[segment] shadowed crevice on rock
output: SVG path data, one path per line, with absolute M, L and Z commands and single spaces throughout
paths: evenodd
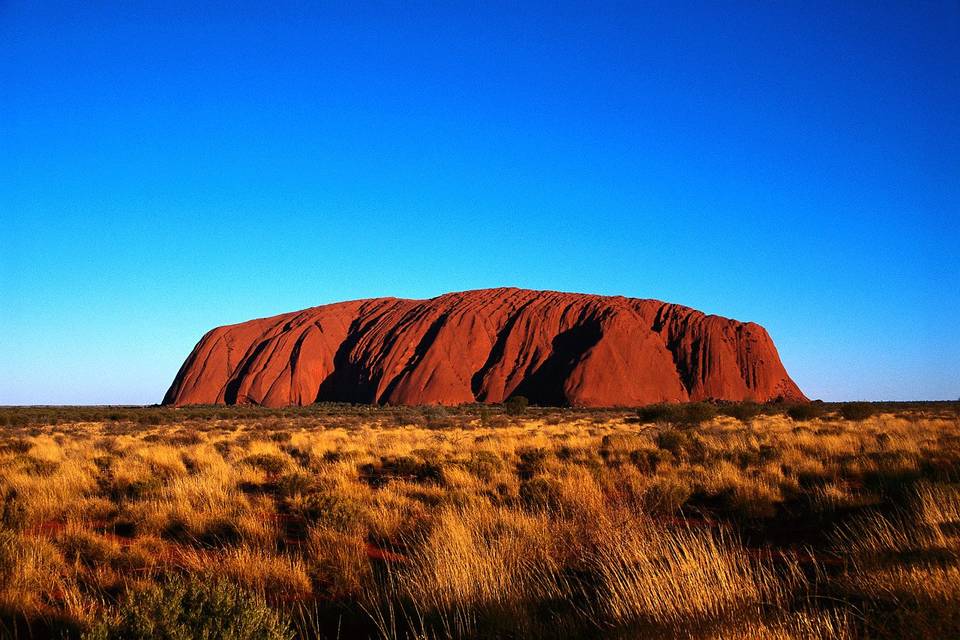
M 556 336 L 552 342 L 552 353 L 531 375 L 525 377 L 511 395 L 525 396 L 532 403 L 547 406 L 565 406 L 571 403 L 565 392 L 565 384 L 577 364 L 602 337 L 602 331 L 599 322 L 594 320 L 568 330 Z
M 370 387 L 369 379 L 365 379 L 363 368 L 350 360 L 351 353 L 362 337 L 361 321 L 358 317 L 352 324 L 348 331 L 346 340 L 338 347 L 333 359 L 333 370 L 321 383 L 316 397 L 315 402 L 354 402 L 367 403 L 372 402 L 373 391 Z
M 528 301 L 509 316 L 506 323 L 499 331 L 493 348 L 484 364 L 471 378 L 471 391 L 476 400 L 482 402 L 487 401 L 484 385 L 484 381 L 489 371 L 503 359 L 507 342 L 515 325 L 524 311 L 533 301 Z
M 378 403 L 383 403 L 389 400 L 392 394 L 397 387 L 403 380 L 407 376 L 413 371 L 422 360 L 434 342 L 440 331 L 448 320 L 449 314 L 444 312 L 431 324 L 419 342 L 406 366 L 392 379 L 378 399 Z
M 253 364 L 269 344 L 271 339 L 268 338 L 259 343 L 252 353 L 244 358 L 238 371 L 233 374 L 224 389 L 224 400 L 225 404 L 236 404 L 238 396 L 239 390 L 243 383 Z

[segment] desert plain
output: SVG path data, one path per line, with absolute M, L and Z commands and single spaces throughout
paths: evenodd
M 960 419 L 958 403 L 695 403 L 626 409 L 550 409 L 515 403 L 444 408 L 320 404 L 299 408 L 205 407 L 8 408 L 0 410 L 0 636 L 16 638 L 647 638 L 920 638 L 960 636 Z

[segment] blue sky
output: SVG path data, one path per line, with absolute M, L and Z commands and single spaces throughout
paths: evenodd
M 0 403 L 157 403 L 197 339 L 214 326 L 345 299 L 384 295 L 428 297 L 450 291 L 506 285 L 663 299 L 767 326 L 791 375 L 808 395 L 826 400 L 960 398 L 960 6 L 956 3 L 526 3 L 327 5 L 284 3 L 73 3 L 0 1 Z

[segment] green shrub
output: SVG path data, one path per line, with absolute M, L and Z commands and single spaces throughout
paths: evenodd
M 637 412 L 638 421 L 643 424 L 667 422 L 672 422 L 676 419 L 677 409 L 677 405 L 671 405 L 662 403 L 641 407 Z
M 284 475 L 277 481 L 277 488 L 280 494 L 284 496 L 291 496 L 297 494 L 307 494 L 315 485 L 315 480 L 313 475 L 298 471 L 294 471 Z
M 423 413 L 425 420 L 425 426 L 429 429 L 448 429 L 456 426 L 456 422 L 451 416 L 448 410 L 441 406 L 430 406 L 423 409 Z
M 490 451 L 483 450 L 473 451 L 470 459 L 464 463 L 464 467 L 471 473 L 481 479 L 487 481 L 491 480 L 497 472 L 501 470 L 503 466 L 503 460 L 496 454 Z
M 401 455 L 381 458 L 382 470 L 388 475 L 420 482 L 441 482 L 443 478 L 442 465 L 438 462 L 431 460 L 419 460 L 412 456 Z
M 690 426 L 696 426 L 713 419 L 717 414 L 717 408 L 712 404 L 704 402 L 697 402 L 683 405 L 680 414 L 680 422 L 685 425 Z
M 504 402 L 504 410 L 509 415 L 521 415 L 526 411 L 529 405 L 529 401 L 526 397 L 517 395 L 509 398 Z
M 169 435 L 167 439 L 170 445 L 175 446 L 186 446 L 198 444 L 204 441 L 198 430 L 192 429 L 179 429 Z
M 270 474 L 276 475 L 287 469 L 287 460 L 278 455 L 267 453 L 260 453 L 247 456 L 242 461 L 243 463 L 260 469 Z
M 528 479 L 544 471 L 546 467 L 546 461 L 548 456 L 548 452 L 545 448 L 522 447 L 516 451 L 520 459 L 518 466 L 518 474 L 521 479 Z
M 649 474 L 655 473 L 660 465 L 673 460 L 673 454 L 665 449 L 638 449 L 630 452 L 629 456 L 632 463 L 636 466 L 639 471 Z
M 365 463 L 358 468 L 361 478 L 373 487 L 382 487 L 393 479 L 407 480 L 415 482 L 432 483 L 443 483 L 443 471 L 442 464 L 434 461 L 418 460 L 412 456 L 382 456 L 379 464 Z
M 492 414 L 488 416 L 490 417 L 482 418 L 482 426 L 489 428 L 503 428 L 511 425 L 511 421 L 507 416 L 500 414 Z
M 717 415 L 717 408 L 712 404 L 705 402 L 695 402 L 682 404 L 671 404 L 661 403 L 641 407 L 637 412 L 637 421 L 644 424 L 655 423 L 669 423 L 687 426 L 696 426 L 713 418 Z
M 163 480 L 160 476 L 155 475 L 144 478 L 140 478 L 132 480 L 115 478 L 109 489 L 111 497 L 116 500 L 127 499 L 137 500 L 145 497 L 160 489 L 164 484 Z
M 301 516 L 310 523 L 319 523 L 340 531 L 350 531 L 365 521 L 366 515 L 366 506 L 354 499 L 334 493 L 315 493 L 307 496 L 303 504 L 299 505 L 299 511 Z
M 656 438 L 656 443 L 659 448 L 668 452 L 676 456 L 682 452 L 684 445 L 688 443 L 689 438 L 686 434 L 675 430 L 667 430 L 658 434 Z
M 89 531 L 77 531 L 61 535 L 57 543 L 67 560 L 72 563 L 77 562 L 89 567 L 98 567 L 107 565 L 119 555 L 119 549 L 103 537 Z
M 405 426 L 409 425 L 416 426 L 426 426 L 426 419 L 423 413 L 407 407 L 401 407 L 394 411 L 392 416 L 395 426 Z
M 760 413 L 761 409 L 760 405 L 754 402 L 746 401 L 742 402 L 726 404 L 719 408 L 719 412 L 723 414 L 736 419 L 744 423 L 748 423 Z
M 708 452 L 702 439 L 688 431 L 680 431 L 671 429 L 661 432 L 656 439 L 657 446 L 679 460 L 696 463 L 701 463 L 706 459 Z
M 143 425 L 160 425 L 162 422 L 162 418 L 160 415 L 152 413 L 144 413 L 138 415 L 136 419 L 138 424 Z
M 199 638 L 206 640 L 291 640 L 293 634 L 286 623 L 260 598 L 226 582 L 208 583 L 177 578 L 161 586 L 152 585 L 146 588 L 128 592 L 114 617 L 97 625 L 83 636 L 84 640 L 189 640 Z
M 860 421 L 865 420 L 875 414 L 874 406 L 870 403 L 866 402 L 851 402 L 842 404 L 839 409 L 840 414 L 844 419 L 852 421 Z
M 814 419 L 820 417 L 823 413 L 823 407 L 817 403 L 802 403 L 792 405 L 787 408 L 786 413 L 790 418 L 796 421 L 805 421 Z

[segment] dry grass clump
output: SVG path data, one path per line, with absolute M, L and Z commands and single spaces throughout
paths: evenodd
M 0 535 L 0 602 L 5 610 L 10 611 L 18 610 L 26 615 L 44 613 L 46 604 L 62 585 L 67 569 L 67 563 L 62 553 L 48 539 L 30 537 L 4 530 Z
M 665 625 L 687 625 L 727 617 L 755 615 L 759 611 L 747 612 L 765 605 L 780 606 L 785 600 L 784 586 L 765 563 L 752 560 L 743 546 L 723 534 L 680 528 L 666 529 L 651 525 L 623 532 L 615 538 L 608 538 L 595 556 L 596 570 L 600 578 L 599 599 L 611 620 L 620 623 L 649 622 Z
M 180 561 L 181 567 L 193 574 L 211 579 L 217 577 L 226 579 L 275 603 L 302 601 L 311 595 L 312 585 L 303 559 L 296 556 L 272 553 L 262 548 L 240 546 L 209 552 L 191 550 L 181 556 Z
M 835 544 L 849 560 L 849 566 L 839 581 L 843 592 L 866 600 L 871 612 L 875 634 L 882 637 L 903 638 L 960 637 L 960 486 L 919 484 L 908 502 L 887 514 L 872 510 L 840 528 L 835 537 Z
M 723 630 L 711 637 L 717 640 L 820 640 L 826 638 L 838 640 L 847 640 L 857 637 L 853 630 L 854 626 L 848 615 L 841 611 L 827 610 L 823 611 L 801 611 L 784 619 L 770 622 L 759 622 L 736 628 Z
M 760 405 L 656 407 L 639 416 L 625 411 L 441 409 L 325 407 L 277 412 L 255 409 L 148 410 L 15 412 L 0 435 L 0 637 L 118 637 L 152 627 L 149 618 L 164 610 L 171 629 L 221 629 L 217 616 L 232 616 L 282 637 L 486 638 L 491 637 L 839 638 L 960 637 L 960 424 L 951 408 L 816 407 L 810 414 Z
M 563 593 L 558 569 L 542 541 L 551 539 L 544 520 L 525 513 L 500 508 L 474 509 L 446 508 L 434 518 L 431 531 L 416 542 L 408 558 L 409 568 L 399 572 L 398 593 L 426 609 L 447 610 L 457 607 L 468 609 L 476 607 L 507 606 L 517 601 L 558 597 Z

